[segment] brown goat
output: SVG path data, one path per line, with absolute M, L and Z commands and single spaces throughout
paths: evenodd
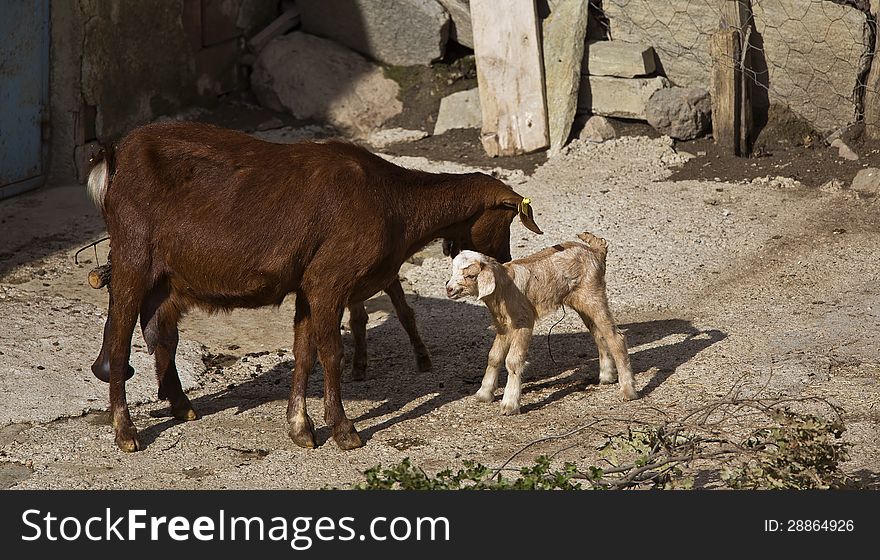
M 112 246 L 113 279 L 109 287 L 109 311 L 100 353 L 92 369 L 96 376 L 109 378 L 111 414 L 118 446 L 124 451 L 138 450 L 137 434 L 126 403 L 125 382 L 130 375 L 131 336 L 139 315 L 145 339 L 155 356 L 160 398 L 169 399 L 174 417 L 188 421 L 198 417 L 181 387 L 174 360 L 180 316 L 193 306 L 212 311 L 280 304 L 286 295 L 295 292 L 294 345 L 295 366 L 287 412 L 290 438 L 301 447 L 315 447 L 314 426 L 306 411 L 305 391 L 316 354 L 324 368 L 324 417 L 340 449 L 361 447 L 362 440 L 343 410 L 340 388 L 342 343 L 339 327 L 344 307 L 359 304 L 397 281 L 398 269 L 407 258 L 436 237 L 452 239 L 463 249 L 473 248 L 509 260 L 509 224 L 518 213 L 525 227 L 541 233 L 522 197 L 500 181 L 483 174 L 435 174 L 404 169 L 351 144 L 336 142 L 283 145 L 263 142 L 245 134 L 198 123 L 150 124 L 133 131 L 122 140 L 113 156 L 100 161 L 89 174 L 89 193 L 104 215 Z

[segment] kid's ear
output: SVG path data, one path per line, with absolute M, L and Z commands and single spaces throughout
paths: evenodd
M 503 201 L 503 205 L 516 210 L 521 221 L 526 228 L 538 234 L 544 234 L 535 222 L 533 217 L 533 213 L 529 198 L 523 198 L 521 197 L 517 199 L 511 199 Z
M 495 277 L 493 271 L 489 265 L 483 264 L 477 277 L 478 299 L 482 299 L 492 294 L 495 290 Z

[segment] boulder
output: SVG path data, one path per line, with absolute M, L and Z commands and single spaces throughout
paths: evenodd
M 664 77 L 626 79 L 625 78 L 598 76 L 582 76 L 579 94 L 578 110 L 584 111 L 599 115 L 642 120 L 646 120 L 645 107 L 651 96 L 657 91 L 671 86 L 670 82 Z
M 620 41 L 594 41 L 587 44 L 583 59 L 583 73 L 593 75 L 624 77 L 628 78 L 653 74 L 656 69 L 654 47 Z
M 558 153 L 568 139 L 577 109 L 584 45 L 589 15 L 589 4 L 580 0 L 558 0 L 551 5 L 551 13 L 542 22 L 543 39 L 542 50 L 545 73 L 545 84 L 549 134 L 551 155 Z
M 851 188 L 860 194 L 865 195 L 870 195 L 874 196 L 880 194 L 880 169 L 874 168 L 866 168 L 859 171 L 854 178 L 852 182 Z
M 839 158 L 840 157 L 850 161 L 854 161 L 859 159 L 859 157 L 841 138 L 837 138 L 831 142 L 830 146 L 838 149 Z
M 415 65 L 427 65 L 443 56 L 449 34 L 450 20 L 449 15 L 443 7 L 434 0 L 306 0 L 297 2 L 302 28 L 305 32 L 332 39 L 370 58 L 392 65 L 406 66 Z
M 402 103 L 398 100 L 399 86 L 393 80 L 386 78 L 380 68 L 357 54 L 333 42 L 301 32 L 296 32 L 271 40 L 261 52 L 254 65 L 251 79 L 252 89 L 263 106 L 278 111 L 287 111 L 297 118 L 323 120 L 355 136 L 365 136 L 402 111 Z
M 701 136 L 708 132 L 711 121 L 711 101 L 709 93 L 701 88 L 690 88 L 672 87 L 658 90 L 649 99 L 646 105 L 645 112 L 648 123 L 659 132 L 679 140 L 690 140 Z
M 441 101 L 436 123 L 433 134 L 438 135 L 451 129 L 470 128 L 481 128 L 482 121 L 479 92 L 478 88 L 457 92 L 445 97 Z
M 449 13 L 452 23 L 450 30 L 450 38 L 460 44 L 473 49 L 473 34 L 470 11 L 470 0 L 438 0 Z
M 593 114 L 586 122 L 579 135 L 579 139 L 596 143 L 600 143 L 617 137 L 616 132 L 611 123 L 607 118 Z

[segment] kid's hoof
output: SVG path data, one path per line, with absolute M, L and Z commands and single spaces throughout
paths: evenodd
M 432 368 L 432 363 L 429 355 L 420 355 L 416 357 L 417 367 L 418 372 L 429 372 Z
M 520 413 L 519 405 L 515 403 L 508 403 L 502 401 L 501 406 L 501 411 L 502 415 L 508 416 L 512 415 L 516 415 Z
M 137 433 L 135 428 L 131 427 L 130 429 L 126 429 L 116 432 L 115 442 L 118 448 L 124 452 L 130 453 L 138 451 L 140 448 L 137 439 Z
M 621 391 L 622 398 L 626 401 L 634 400 L 638 398 L 638 393 L 631 386 L 626 388 L 622 388 Z
M 364 444 L 360 436 L 352 425 L 348 430 L 333 434 L 333 439 L 341 450 L 349 450 L 358 448 L 363 446 Z
M 608 373 L 604 372 L 600 373 L 599 380 L 599 384 L 611 384 L 617 382 L 618 378 L 616 371 Z
M 477 401 L 486 403 L 494 401 L 494 391 L 481 389 L 476 393 L 475 393 L 474 397 Z
M 291 424 L 289 431 L 289 436 L 293 441 L 297 445 L 304 448 L 316 448 L 316 442 L 313 423 L 310 418 L 306 415 L 306 421 Z

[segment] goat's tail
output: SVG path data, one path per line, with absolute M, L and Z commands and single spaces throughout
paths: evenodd
M 90 158 L 91 169 L 88 176 L 87 185 L 87 191 L 90 198 L 96 207 L 103 212 L 104 210 L 104 200 L 108 191 L 110 182 L 110 178 L 113 172 L 113 150 L 111 146 L 106 148 L 102 148 Z
M 598 254 L 601 262 L 604 265 L 608 249 L 608 242 L 603 238 L 596 236 L 589 232 L 584 232 L 577 235 L 577 237 L 583 241 Z

